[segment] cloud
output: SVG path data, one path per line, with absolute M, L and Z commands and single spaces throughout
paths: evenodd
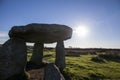
M 8 35 L 6 32 L 0 32 L 0 38 L 4 38 L 9 36 Z
M 7 41 L 9 37 L 8 38 L 8 33 L 6 32 L 0 32 L 0 44 L 2 44 L 6 41 Z

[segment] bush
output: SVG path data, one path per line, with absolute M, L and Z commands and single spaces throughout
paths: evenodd
M 107 53 L 109 52 L 104 53 L 106 54 L 99 54 L 98 56 L 107 60 L 114 61 L 120 61 L 120 54 L 112 52 Z
M 105 62 L 104 59 L 97 56 L 98 57 L 93 57 L 91 60 L 95 62 Z

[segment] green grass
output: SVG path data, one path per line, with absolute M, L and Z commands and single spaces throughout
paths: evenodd
M 80 57 L 67 57 L 66 60 L 67 65 L 65 70 L 63 71 L 67 72 L 67 74 L 72 78 L 70 79 L 75 80 L 84 79 L 82 80 L 86 79 L 93 80 L 94 78 L 94 80 L 98 79 L 96 80 L 105 79 L 120 79 L 120 66 L 119 68 L 120 64 L 120 63 L 114 62 L 107 62 L 106 60 L 106 63 L 98 63 L 91 61 L 91 58 L 94 56 L 92 55 L 83 55 Z M 76 77 L 72 77 L 72 73 L 73 75 Z
M 95 62 L 91 60 L 92 58 L 98 56 L 96 55 L 80 55 L 80 57 L 66 57 L 66 68 L 64 69 L 64 73 L 72 80 L 119 80 L 120 78 L 120 64 L 119 62 L 111 61 L 104 60 L 105 62 L 103 63 Z M 55 52 L 51 51 L 45 51 L 44 54 L 44 61 L 46 62 L 50 62 L 54 63 L 55 59 Z M 28 57 L 30 58 L 30 54 Z

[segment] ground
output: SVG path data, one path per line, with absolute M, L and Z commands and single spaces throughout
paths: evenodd
M 89 54 L 83 55 L 83 54 L 77 57 L 73 56 L 66 56 L 66 67 L 62 73 L 63 73 L 66 79 L 67 80 L 67 79 L 70 80 L 107 80 L 105 79 L 110 80 L 119 80 L 120 78 L 120 62 L 114 61 L 110 60 L 112 61 L 109 61 L 105 59 L 102 60 L 105 62 L 100 62 L 98 61 L 96 62 L 91 59 L 98 56 L 98 54 Z M 52 63 L 50 62 L 54 63 L 55 58 L 55 54 L 54 50 L 44 50 L 44 54 L 43 61 L 49 63 L 47 62 Z M 29 53 L 28 56 L 28 62 L 31 56 L 31 53 Z
M 30 80 L 44 80 L 44 68 L 39 68 L 41 69 L 37 69 L 29 70 L 28 72 L 30 75 Z

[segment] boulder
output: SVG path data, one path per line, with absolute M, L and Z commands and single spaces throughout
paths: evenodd
M 27 58 L 26 60 L 27 56 L 27 50 L 26 52 L 27 48 L 24 40 L 15 38 L 12 38 L 10 39 L 4 43 L 0 49 L 0 80 L 4 80 L 8 79 L 9 80 L 8 78 L 12 78 L 10 77 L 13 76 L 15 77 L 16 74 L 16 76 L 19 75 L 19 76 L 24 74 L 24 69 L 26 64 Z
M 45 71 L 44 80 L 65 80 L 64 76 L 63 76 L 58 68 L 58 67 L 53 64 L 47 64 L 45 68 L 45 69 L 44 73 Z
M 67 39 L 71 38 L 72 33 L 72 29 L 69 27 L 64 25 L 54 24 L 42 24 L 32 23 L 34 24 L 30 24 L 23 26 L 14 26 L 9 32 L 9 36 L 10 38 L 17 37 L 23 39 L 27 42 L 36 42 L 47 43 L 51 43 L 59 41 L 67 40 Z

